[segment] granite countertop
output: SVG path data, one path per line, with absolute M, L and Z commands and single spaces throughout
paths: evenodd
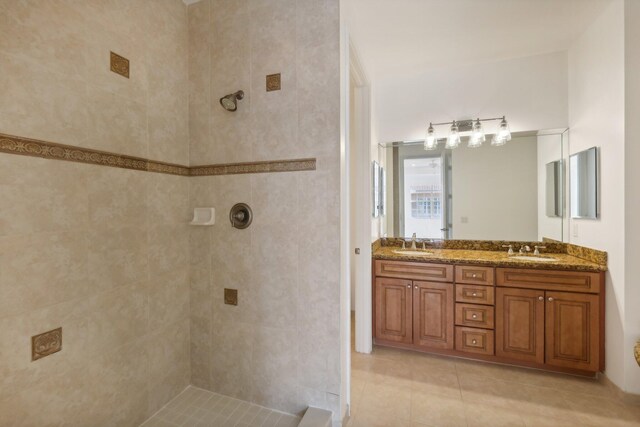
M 373 259 L 381 259 L 403 261 L 432 262 L 436 263 L 478 265 L 486 266 L 565 270 L 575 270 L 599 272 L 606 271 L 606 266 L 564 253 L 542 253 L 542 257 L 555 258 L 555 261 L 540 262 L 514 259 L 517 254 L 509 256 L 506 250 L 502 251 L 455 249 L 446 249 L 426 248 L 433 255 L 425 256 L 413 256 L 393 253 L 402 248 L 395 246 L 379 246 L 373 252 Z

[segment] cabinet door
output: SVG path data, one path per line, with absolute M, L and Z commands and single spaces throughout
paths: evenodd
M 503 288 L 496 288 L 496 323 L 495 327 L 496 337 L 496 356 L 517 360 L 544 363 L 544 329 L 545 325 L 544 321 L 545 311 L 544 292 L 536 290 Z
M 546 363 L 551 365 L 586 370 L 596 372 L 599 366 L 599 297 L 595 295 L 557 292 L 546 292 Z
M 426 348 L 453 349 L 454 345 L 454 295 L 453 284 L 430 282 L 414 281 L 413 305 L 414 319 L 414 344 Z
M 411 280 L 386 278 L 376 278 L 375 297 L 376 310 L 375 314 L 376 334 L 376 338 L 382 340 L 408 344 L 412 343 L 412 284 Z

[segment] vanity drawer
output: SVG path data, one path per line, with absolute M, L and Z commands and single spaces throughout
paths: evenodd
M 456 302 L 480 304 L 494 305 L 495 301 L 495 288 L 487 286 L 480 286 L 460 284 L 455 284 L 456 298 Z
M 494 331 L 490 330 L 470 328 L 466 327 L 456 327 L 455 334 L 455 349 L 459 351 L 473 353 L 488 355 L 494 355 Z
M 494 286 L 494 267 L 486 267 L 457 265 L 455 268 L 455 277 L 456 283 L 459 283 Z
M 425 281 L 440 282 L 453 282 L 453 275 L 454 271 L 452 265 L 414 262 L 375 260 L 375 275 L 378 276 L 409 279 Z
M 457 303 L 455 309 L 455 324 L 461 326 L 490 329 L 494 329 L 494 307 L 470 304 L 463 304 Z
M 600 293 L 602 285 L 602 277 L 601 273 L 573 271 L 543 270 L 505 268 L 496 268 L 496 278 L 497 286 L 515 287 L 519 288 L 591 293 Z

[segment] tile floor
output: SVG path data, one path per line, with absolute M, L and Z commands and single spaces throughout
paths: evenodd
M 371 356 L 352 352 L 351 418 L 347 427 L 455 427 L 459 426 L 478 427 L 482 426 L 563 427 L 568 426 L 591 427 L 640 426 L 640 407 L 624 404 L 614 396 L 608 386 L 599 381 L 572 376 L 437 356 L 376 346 Z
M 177 426 L 194 427 L 295 427 L 300 423 L 300 418 L 295 416 L 275 411 L 243 401 L 194 387 L 190 386 L 152 417 L 143 423 L 141 427 L 173 427 Z

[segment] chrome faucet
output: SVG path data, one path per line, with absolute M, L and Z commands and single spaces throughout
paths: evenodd
M 538 256 L 540 255 L 539 249 L 546 249 L 546 246 L 534 246 L 534 251 L 533 255 Z
M 513 245 L 502 245 L 503 248 L 508 248 L 508 255 L 513 255 L 514 253 L 513 249 Z
M 412 235 L 411 242 L 411 250 L 417 250 L 416 241 L 416 234 L 415 231 Z
M 519 251 L 519 254 L 523 255 L 531 251 L 530 247 L 527 245 L 522 245 Z

